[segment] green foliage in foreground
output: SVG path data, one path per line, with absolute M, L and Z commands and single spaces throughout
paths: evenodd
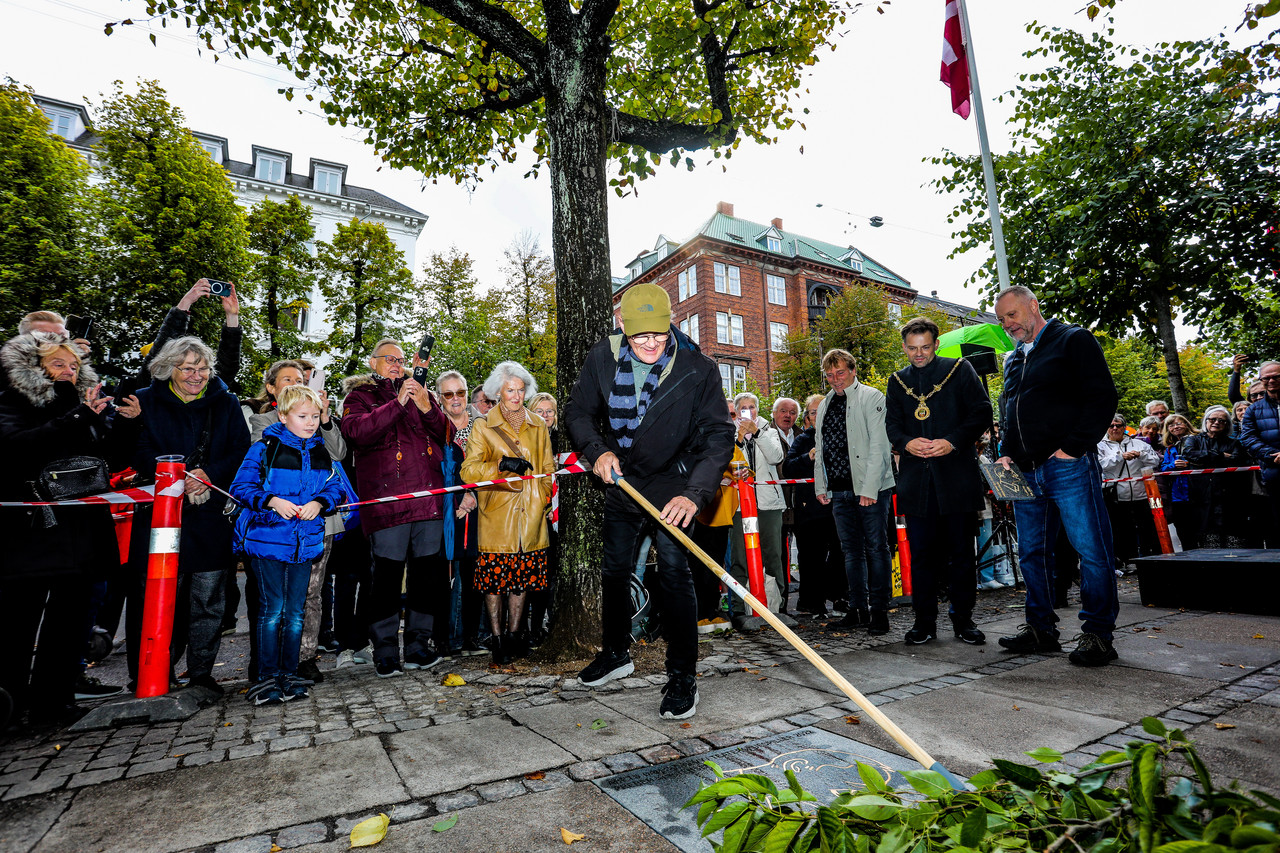
M 1082 770 L 1070 773 L 995 759 L 994 768 L 971 777 L 968 790 L 954 791 L 938 772 L 919 770 L 902 773 L 918 794 L 894 792 L 875 768 L 857 764 L 865 789 L 840 794 L 830 805 L 816 805 L 816 798 L 802 788 L 793 772 L 787 769 L 788 789 L 780 790 L 766 776 L 750 774 L 727 776 L 711 761 L 718 780 L 702 788 L 684 807 L 698 809 L 697 821 L 705 838 L 723 830 L 722 841 L 708 840 L 720 852 L 761 851 L 768 853 L 928 853 L 932 851 L 1071 851 L 1075 853 L 1216 853 L 1228 851 L 1268 852 L 1280 849 L 1280 800 L 1264 792 L 1214 788 L 1206 767 L 1181 729 L 1169 731 L 1158 719 L 1147 717 L 1142 728 L 1162 742 L 1132 741 L 1124 751 L 1108 751 Z M 1060 761 L 1063 755 L 1044 747 L 1025 754 L 1046 765 Z

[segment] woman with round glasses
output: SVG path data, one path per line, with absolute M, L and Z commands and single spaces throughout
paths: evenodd
M 1189 497 L 1199 535 L 1199 548 L 1226 548 L 1243 547 L 1245 543 L 1247 511 L 1246 502 L 1250 492 L 1251 477 L 1249 472 L 1189 476 Z M 1217 468 L 1247 465 L 1250 461 L 1239 441 L 1231 435 L 1231 414 L 1225 406 L 1216 405 L 1206 408 L 1203 419 L 1203 431 L 1183 441 L 1182 454 L 1191 468 Z
M 214 352 L 199 338 L 188 336 L 168 342 L 148 367 L 153 378 L 151 385 L 137 393 L 142 407 L 141 430 L 132 465 L 142 479 L 154 476 L 157 456 L 179 455 L 193 478 L 186 478 L 179 563 L 180 577 L 171 658 L 176 664 L 185 646 L 191 687 L 200 689 L 200 701 L 214 701 L 223 692 L 211 673 L 220 645 L 222 619 L 225 606 L 226 575 L 232 564 L 232 529 L 223 514 L 225 497 L 204 482 L 227 490 L 250 445 L 249 431 L 237 400 L 220 378 L 213 376 Z M 142 613 L 142 591 L 145 580 L 152 505 L 141 503 L 135 513 L 130 554 L 133 594 L 127 613 L 128 664 L 131 677 L 136 677 Z

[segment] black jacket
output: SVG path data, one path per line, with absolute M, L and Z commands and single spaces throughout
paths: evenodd
M 975 370 L 966 362 L 951 358 L 936 357 L 923 368 L 909 366 L 898 371 L 887 382 L 886 430 L 892 449 L 900 455 L 897 481 L 898 509 L 901 514 L 922 516 L 927 514 L 930 491 L 934 497 L 936 510 L 941 513 L 976 512 L 984 508 L 984 488 L 977 460 L 976 443 L 992 424 L 990 401 Z M 906 445 L 915 438 L 946 439 L 955 450 L 944 456 L 927 459 L 908 453 Z M 900 377 L 913 392 L 924 396 L 945 380 L 946 384 L 928 399 L 929 417 L 921 421 L 914 416 L 919 401 L 908 396 L 896 377 Z
M 780 470 L 784 479 L 811 479 L 814 475 L 815 461 L 809 458 L 809 452 L 816 447 L 816 427 L 797 432 Z M 832 517 L 831 505 L 818 502 L 813 483 L 804 483 L 793 486 L 793 506 L 796 526 L 818 519 Z
M 138 394 L 142 409 L 142 426 L 132 464 L 143 481 L 154 478 L 157 456 L 167 454 L 183 455 L 189 468 L 198 467 L 204 470 L 213 484 L 224 490 L 228 489 L 250 446 L 248 428 L 237 400 L 217 376 L 211 377 L 204 396 L 185 404 L 170 389 L 168 380 L 155 380 Z M 232 528 L 223 513 L 226 498 L 214 490 L 211 498 L 202 504 L 183 503 L 179 570 L 183 572 L 207 572 L 227 568 L 232 558 Z M 140 505 L 133 522 L 130 560 L 136 564 L 145 565 L 151 521 L 150 505 Z M 201 459 L 194 458 L 206 422 L 210 425 L 208 446 Z
M 1110 371 L 1099 345 L 1091 333 L 1078 326 L 1065 324 L 1055 319 L 1048 322 L 1028 356 L 1019 346 L 1005 364 L 1004 389 L 1001 401 L 1002 455 L 1009 457 L 1024 471 L 1043 464 L 1057 449 L 1075 458 L 1096 452 L 1097 445 L 1116 411 L 1118 396 Z
M 622 451 L 608 426 L 609 399 L 617 366 L 617 356 L 624 337 L 620 330 L 606 337 L 591 349 L 565 408 L 563 423 L 573 445 L 591 467 L 605 451 L 617 454 L 624 476 L 650 501 L 661 509 L 673 497 L 684 496 L 703 509 L 717 490 L 734 449 L 734 428 L 729 420 L 718 368 L 691 340 L 672 326 L 677 351 L 651 400 L 630 449 Z M 615 488 L 607 491 L 606 509 L 623 509 L 633 504 L 623 491 Z

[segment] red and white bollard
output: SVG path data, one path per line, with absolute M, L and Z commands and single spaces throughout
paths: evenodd
M 765 590 L 763 564 L 760 546 L 759 526 L 754 477 L 748 476 L 736 481 L 739 497 L 748 573 L 748 578 L 751 595 L 767 606 L 767 595 Z
M 905 515 L 898 514 L 897 503 L 897 497 L 895 493 L 892 497 L 892 506 L 895 519 L 896 534 L 898 547 L 899 564 L 902 583 L 902 594 L 909 597 L 912 593 L 911 568 L 911 554 Z
M 147 577 L 143 607 L 136 696 L 142 698 L 162 695 L 168 692 L 171 667 L 170 650 L 176 600 L 182 508 L 185 494 L 185 465 L 181 455 L 157 457 L 156 478 Z
M 1174 550 L 1167 520 L 1163 508 L 1162 496 L 1157 482 L 1153 474 L 1153 469 L 1145 468 L 1142 479 L 1152 513 L 1155 527 L 1160 544 L 1162 554 L 1173 554 Z

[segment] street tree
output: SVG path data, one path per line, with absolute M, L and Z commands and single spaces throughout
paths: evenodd
M 151 340 L 164 314 L 202 277 L 239 281 L 247 265 L 245 220 L 223 168 L 214 162 L 186 128 L 181 112 L 167 101 L 165 92 L 155 81 L 144 81 L 130 94 L 120 82 L 99 108 L 95 127 L 100 139 L 96 146 L 103 181 L 97 194 L 96 226 L 100 240 L 97 283 L 88 305 L 96 320 L 95 344 L 107 355 L 98 360 L 131 364 L 140 347 Z M 216 345 L 222 314 L 215 307 L 216 300 L 203 300 L 194 307 L 193 333 Z
M 432 360 L 434 376 L 447 369 L 457 370 L 464 374 L 472 385 L 483 381 L 498 363 L 509 357 L 508 353 L 513 347 L 506 309 L 501 300 L 492 295 L 479 293 L 479 283 L 475 276 L 473 258 L 452 245 L 447 252 L 431 254 L 423 265 L 421 278 L 415 280 L 409 323 L 411 334 L 432 333 L 436 340 Z
M 83 288 L 90 249 L 81 226 L 88 187 L 88 166 L 81 157 L 50 131 L 49 123 L 29 91 L 10 81 L 0 87 L 0 331 L 14 333 L 20 318 L 31 311 L 43 309 L 79 312 L 78 298 Z
M 1187 413 L 1188 395 L 1174 332 L 1175 316 L 1187 323 L 1237 316 L 1254 308 L 1253 296 L 1264 281 L 1275 289 L 1277 201 L 1280 197 L 1280 138 L 1270 121 L 1258 120 L 1270 110 L 1270 95 L 1257 70 L 1221 39 L 1163 44 L 1145 51 L 1116 44 L 1107 20 L 1102 31 L 1087 34 L 1032 25 L 1043 44 L 1026 55 L 1049 61 L 1047 70 L 1023 75 L 1013 96 L 1012 151 L 995 159 L 1011 278 L 1036 290 L 1048 316 L 1061 315 L 1118 336 L 1135 331 L 1157 346 L 1164 360 L 1173 408 Z M 979 159 L 948 152 L 934 160 L 950 171 L 935 183 L 939 191 L 961 193 L 950 220 L 959 224 L 957 254 L 992 245 Z M 998 289 L 992 257 L 973 275 L 991 296 Z
M 609 186 L 625 193 L 663 161 L 694 168 L 689 152 L 710 148 L 716 158 L 728 156 L 743 137 L 764 144 L 798 122 L 793 106 L 805 73 L 850 8 L 837 0 L 687 0 L 644 0 L 624 5 L 611 0 L 546 0 L 525 4 L 461 0 L 245 0 L 225 5 L 186 0 L 146 0 L 148 12 L 166 25 L 170 17 L 195 28 L 211 48 L 221 38 L 240 56 L 259 49 L 273 56 L 305 82 L 284 92 L 316 98 L 332 123 L 358 125 L 389 166 L 418 168 L 433 176 L 471 183 L 531 147 L 530 174 L 549 171 L 552 201 L 552 249 L 557 273 L 557 386 L 570 389 L 590 346 L 611 329 L 611 282 L 607 206 Z M 586 656 L 598 631 L 600 542 L 598 532 L 604 492 L 585 476 L 562 482 L 560 615 L 549 648 L 567 656 Z M 609 178 L 610 159 L 618 165 L 615 177 Z
M 309 310 L 309 301 L 315 282 L 315 264 L 307 245 L 315 236 L 311 209 L 295 196 L 290 196 L 282 203 L 264 197 L 248 211 L 247 222 L 251 259 L 243 290 L 254 302 L 244 310 L 251 321 L 250 330 L 267 341 L 267 351 L 259 354 L 266 363 L 304 355 L 299 323 L 304 312 Z
M 540 389 L 554 395 L 556 391 L 556 287 L 555 268 L 551 257 L 542 253 L 537 236 L 528 230 L 515 237 L 504 252 L 503 270 L 506 276 L 505 286 L 497 290 L 496 295 L 507 308 L 508 319 L 516 346 L 513 357 L 524 365 L 536 379 Z
M 328 308 L 326 319 L 333 331 L 319 344 L 321 351 L 332 354 L 346 376 L 363 372 L 366 358 L 378 340 L 384 338 L 402 339 L 405 333 L 403 322 L 412 299 L 412 274 L 401 251 L 395 244 L 382 223 L 366 222 L 353 218 L 348 224 L 339 223 L 331 240 L 316 244 L 320 288 Z

